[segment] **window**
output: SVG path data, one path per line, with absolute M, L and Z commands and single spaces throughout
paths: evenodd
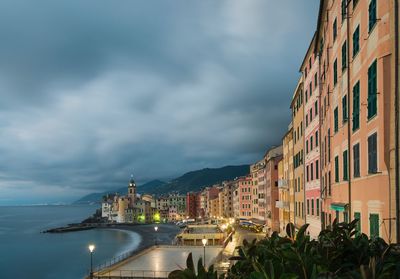
M 319 160 L 316 160 L 315 165 L 316 179 L 319 179 Z
M 331 173 L 329 170 L 328 175 L 328 193 L 330 197 L 331 195 Z
M 310 212 L 310 202 L 307 198 L 307 213 L 309 216 Z
M 337 106 L 334 110 L 334 131 L 335 133 L 338 132 L 338 108 Z
M 377 214 L 370 214 L 369 220 L 370 222 L 370 237 L 379 237 L 379 215 Z
M 343 180 L 348 180 L 348 152 L 346 149 L 343 153 Z
M 337 35 L 337 20 L 336 17 L 333 23 L 333 39 L 335 42 Z
M 306 181 L 309 182 L 309 166 L 306 166 Z
M 337 156 L 335 156 L 335 182 L 339 182 L 339 157 Z
M 347 67 L 347 42 L 345 41 L 342 46 L 342 73 Z
M 310 151 L 314 150 L 313 149 L 313 138 L 311 135 L 310 140 Z
M 357 219 L 358 221 L 356 225 L 356 229 L 355 227 L 356 232 L 356 236 L 359 236 L 361 233 L 361 216 L 360 212 L 354 212 L 354 219 Z
M 310 81 L 309 88 L 309 93 L 311 97 L 312 95 L 312 81 Z
M 377 114 L 377 61 L 375 60 L 369 68 L 368 71 L 368 119 L 370 119 Z
M 308 127 L 308 115 L 306 115 L 306 127 Z
M 306 140 L 306 155 L 309 151 L 308 144 L 308 140 Z
M 359 81 L 354 85 L 353 90 L 353 125 L 352 130 L 355 131 L 360 127 L 359 115 L 360 113 L 360 83 Z
M 330 133 L 331 135 L 330 131 L 330 127 L 328 130 L 328 162 L 330 162 L 331 156 L 331 151 L 330 153 L 331 149 L 331 138 Z
M 348 115 L 347 100 L 347 95 L 345 95 L 342 99 L 342 122 L 345 123 L 347 122 Z
M 317 73 L 315 73 L 314 78 L 314 87 L 316 88 L 318 83 L 317 82 Z
M 310 172 L 311 172 L 310 174 L 311 178 L 310 176 L 311 182 L 314 178 L 314 168 L 313 163 L 311 163 Z
M 308 101 L 308 94 L 306 90 L 305 92 L 305 96 L 306 104 Z
M 318 101 L 315 101 L 314 105 L 315 115 L 318 115 Z
M 357 144 L 353 146 L 353 165 L 354 177 L 360 177 L 360 146 L 358 142 Z
M 346 0 L 342 0 L 341 5 L 341 17 L 342 23 L 345 19 L 346 15 L 346 2 L 347 2 Z
M 374 134 L 368 137 L 368 172 L 371 173 L 376 173 L 377 171 L 377 135 L 375 132 Z
M 358 0 L 353 0 L 353 11 L 358 3 Z
M 300 136 L 302 136 L 303 129 L 303 125 L 301 120 L 300 127 Z
M 319 141 L 318 135 L 318 131 L 316 131 L 315 134 L 315 146 L 318 147 Z
M 337 74 L 337 60 L 336 58 L 333 65 L 333 69 L 334 79 L 333 77 L 334 81 L 334 87 L 337 83 L 337 77 L 338 79 Z
M 316 215 L 319 216 L 320 214 L 320 203 L 318 197 L 316 200 Z
M 371 0 L 369 6 L 368 13 L 369 11 L 369 32 L 371 32 L 375 25 L 377 20 L 376 9 L 376 0 Z
M 314 199 L 311 199 L 311 214 L 314 215 Z
M 360 33 L 359 29 L 359 25 L 358 25 L 355 30 L 353 34 L 353 57 L 357 55 L 359 51 L 359 35 L 360 37 L 359 31 Z

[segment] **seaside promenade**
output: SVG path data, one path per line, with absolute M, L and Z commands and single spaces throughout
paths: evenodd
M 215 270 L 220 274 L 226 272 L 233 262 L 229 258 L 237 253 L 236 247 L 241 245 L 244 239 L 251 241 L 255 239 L 259 240 L 265 237 L 265 233 L 256 233 L 237 227 L 231 241 L 224 246 L 206 246 L 205 251 L 203 246 L 166 245 L 154 245 L 108 267 L 95 272 L 93 278 L 97 279 L 112 278 L 167 278 L 169 273 L 178 269 L 185 269 L 188 255 L 192 253 L 196 269 L 199 258 L 204 258 L 204 252 L 206 266 L 214 265 Z

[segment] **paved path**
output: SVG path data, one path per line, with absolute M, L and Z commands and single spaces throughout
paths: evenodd
M 128 259 L 122 264 L 110 271 L 105 272 L 98 274 L 104 277 L 113 276 L 139 277 L 166 278 L 169 273 L 174 270 L 186 268 L 186 260 L 189 253 L 192 252 L 195 267 L 197 268 L 198 259 L 203 256 L 204 251 L 202 246 L 160 246 L 148 250 L 130 259 Z M 205 255 L 207 265 L 216 260 L 216 258 L 223 247 L 210 246 L 206 246 Z
M 242 245 L 245 238 L 249 242 L 255 239 L 260 240 L 265 237 L 265 233 L 256 233 L 237 227 L 235 233 L 232 238 L 232 241 L 228 243 L 224 250 L 223 250 L 221 259 L 213 265 L 217 271 L 219 275 L 227 272 L 230 267 L 233 263 L 229 258 L 233 256 L 233 255 L 237 255 L 237 251 L 236 247 Z

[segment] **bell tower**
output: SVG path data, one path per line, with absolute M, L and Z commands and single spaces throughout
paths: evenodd
M 131 178 L 128 185 L 128 198 L 130 199 L 130 203 L 133 205 L 136 201 L 136 186 L 135 182 L 133 178 L 133 174 L 131 174 Z

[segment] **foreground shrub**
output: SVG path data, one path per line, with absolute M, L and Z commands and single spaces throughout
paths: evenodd
M 281 237 L 276 232 L 270 237 L 259 241 L 243 242 L 243 246 L 238 247 L 239 256 L 231 258 L 236 261 L 227 274 L 220 276 L 231 279 L 331 279 L 335 278 L 346 279 L 400 279 L 400 247 L 393 245 L 388 245 L 382 238 L 376 237 L 368 238 L 366 234 L 361 234 L 356 231 L 357 219 L 349 223 L 337 223 L 335 220 L 332 226 L 320 232 L 318 239 L 312 241 L 306 232 L 308 225 L 304 225 L 294 237 L 294 224 L 287 224 L 287 237 Z M 217 275 L 212 266 L 206 271 L 199 259 L 198 274 L 195 273 L 191 253 L 188 259 L 187 268 L 183 270 L 178 270 L 171 273 L 169 278 L 208 278 L 216 279 Z

